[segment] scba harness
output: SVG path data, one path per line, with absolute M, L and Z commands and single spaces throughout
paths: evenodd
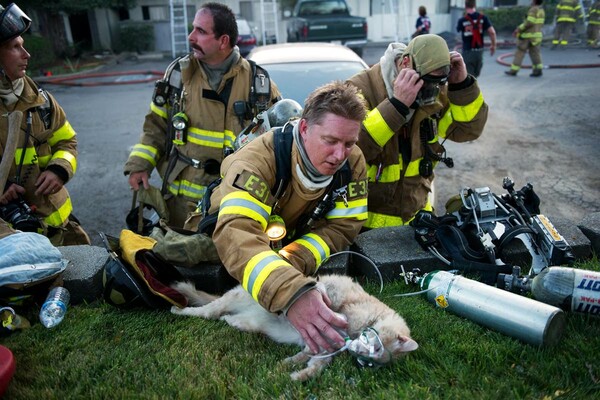
M 492 193 L 488 187 L 472 189 L 468 188 L 463 189 L 456 200 L 462 202 L 458 210 L 439 217 L 421 210 L 410 224 L 415 228 L 415 237 L 421 246 L 453 269 L 468 273 L 478 273 L 483 282 L 493 285 L 501 281 L 504 275 L 513 273 L 513 266 L 505 263 L 502 259 L 504 250 L 513 239 L 519 239 L 526 247 L 532 258 L 529 276 L 533 277 L 549 266 L 574 262 L 574 257 L 567 242 L 557 231 L 547 217 L 541 214 L 539 207 L 540 201 L 531 184 L 527 184 L 519 191 L 514 190 L 514 182 L 506 176 L 503 181 L 503 187 L 508 193 L 501 196 Z
M 166 69 L 163 79 L 156 81 L 152 101 L 159 107 L 167 106 L 167 138 L 165 146 L 165 153 L 170 157 L 165 177 L 169 176 L 178 160 L 198 169 L 204 169 L 210 174 L 218 174 L 220 162 L 216 160 L 208 160 L 204 162 L 187 157 L 177 150 L 177 146 L 184 145 L 187 141 L 188 116 L 185 114 L 184 93 L 180 61 L 185 58 L 191 56 L 187 55 L 175 59 Z M 251 67 L 250 88 L 247 101 L 236 101 L 233 105 L 234 112 L 243 127 L 245 120 L 250 120 L 261 112 L 268 109 L 271 98 L 271 87 L 269 74 L 266 70 L 251 60 L 247 60 Z M 220 101 L 227 107 L 233 84 L 233 78 L 229 78 L 222 91 L 204 90 L 203 97 Z M 166 195 L 168 183 L 167 179 L 164 179 L 161 191 Z M 224 148 L 224 156 L 233 153 L 233 148 Z
M 292 174 L 292 167 L 291 156 L 293 141 L 293 133 L 294 125 L 289 122 L 282 127 L 275 128 L 273 137 L 274 141 L 274 150 L 276 162 L 276 177 L 275 184 L 271 189 L 272 195 L 277 199 L 282 197 L 290 181 Z M 346 204 L 347 200 L 347 186 L 352 178 L 352 170 L 347 161 L 342 168 L 335 173 L 325 195 L 319 202 L 313 211 L 302 218 L 295 232 L 295 237 L 301 235 L 306 228 L 310 228 L 316 221 L 324 217 L 335 206 L 334 201 L 341 196 Z M 205 233 L 210 236 L 213 233 L 218 215 L 218 211 L 212 214 L 207 213 L 211 206 L 210 197 L 215 188 L 221 183 L 221 179 L 218 179 L 208 186 L 205 196 L 201 202 L 200 209 L 203 217 L 199 225 L 198 232 Z

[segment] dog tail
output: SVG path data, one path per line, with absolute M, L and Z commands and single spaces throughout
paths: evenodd
M 181 293 L 188 300 L 189 306 L 202 306 L 215 300 L 220 296 L 215 296 L 205 292 L 196 289 L 195 284 L 191 282 L 187 281 L 180 281 L 172 284 L 171 287 Z

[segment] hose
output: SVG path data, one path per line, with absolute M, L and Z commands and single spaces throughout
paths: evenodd
M 44 79 L 38 79 L 39 82 L 46 84 L 53 84 L 71 86 L 75 86 L 88 87 L 106 85 L 112 85 L 131 84 L 152 82 L 163 76 L 163 71 L 122 71 L 120 72 L 96 73 L 84 74 L 80 74 L 63 77 Z M 100 78 L 116 76 L 123 76 L 126 75 L 150 75 L 147 78 L 124 81 L 103 81 L 81 82 L 79 81 L 95 78 Z

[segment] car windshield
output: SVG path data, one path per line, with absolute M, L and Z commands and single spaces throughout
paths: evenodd
M 326 83 L 336 80 L 344 80 L 365 69 L 362 64 L 355 62 L 335 62 L 314 62 L 262 64 L 267 70 L 271 78 L 277 85 L 281 93 L 283 98 L 289 98 L 303 104 L 309 93 L 318 87 Z
M 252 33 L 249 23 L 246 20 L 242 19 L 237 19 L 238 34 L 243 35 L 248 35 Z

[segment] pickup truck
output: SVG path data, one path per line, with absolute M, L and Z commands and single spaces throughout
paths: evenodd
M 288 21 L 287 28 L 287 42 L 332 42 L 345 45 L 362 57 L 363 47 L 367 42 L 367 23 L 364 17 L 351 16 L 345 0 L 298 0 L 291 17 Z

